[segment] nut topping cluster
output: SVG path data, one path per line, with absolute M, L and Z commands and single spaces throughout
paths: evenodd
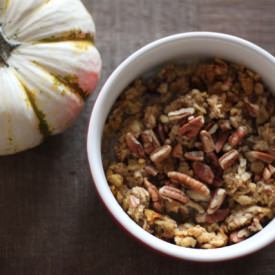
M 196 248 L 216 248 L 240 242 L 259 231 L 274 217 L 275 211 L 275 101 L 258 74 L 241 65 L 237 65 L 218 59 L 188 65 L 167 65 L 157 73 L 135 81 L 124 91 L 113 107 L 104 129 L 103 144 L 103 158 L 107 179 L 114 196 L 131 218 L 146 230 L 161 239 L 180 246 Z

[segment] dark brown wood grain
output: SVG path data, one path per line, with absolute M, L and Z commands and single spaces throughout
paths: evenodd
M 98 199 L 93 187 L 86 156 L 86 136 L 89 118 L 95 97 L 93 96 L 75 125 L 64 134 L 52 138 L 38 148 L 18 155 L 0 158 L 0 275 L 70 275 L 87 274 L 104 275 L 149 274 L 153 275 L 170 274 L 215 274 L 219 275 L 236 274 L 270 275 L 275 273 L 275 246 L 272 245 L 257 253 L 242 259 L 224 263 L 212 264 L 200 264 L 173 260 L 156 254 L 139 245 L 118 228 L 110 218 Z M 269 0 L 114 0 L 85 0 L 85 4 L 93 14 L 97 27 L 97 44 L 101 52 L 104 62 L 101 85 L 119 63 L 131 53 L 147 43 L 161 37 L 174 33 L 201 30 L 224 32 L 241 36 L 254 42 L 275 54 L 275 0 Z

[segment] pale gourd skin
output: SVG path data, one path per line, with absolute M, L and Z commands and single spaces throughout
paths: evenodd
M 96 87 L 101 69 L 101 58 L 93 43 L 95 34 L 95 26 L 92 18 L 80 0 L 0 0 L 0 155 L 13 154 L 37 146 L 48 136 L 60 133 L 70 126 L 82 109 L 86 98 Z

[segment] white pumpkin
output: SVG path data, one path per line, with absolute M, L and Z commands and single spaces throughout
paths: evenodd
M 0 0 L 0 155 L 11 154 L 31 148 L 41 143 L 47 136 L 60 133 L 70 126 L 83 107 L 85 98 L 94 90 L 98 81 L 101 68 L 101 58 L 93 43 L 95 32 L 94 21 L 80 0 Z

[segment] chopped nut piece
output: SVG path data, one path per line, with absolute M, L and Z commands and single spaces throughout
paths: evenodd
M 191 240 L 187 241 L 186 238 L 188 237 L 196 240 L 196 242 L 201 246 L 199 247 L 208 248 L 215 248 L 220 247 L 226 245 L 226 244 L 228 240 L 227 236 L 221 231 L 217 233 L 213 232 L 209 232 L 203 227 L 199 225 L 193 225 L 195 226 L 185 227 L 183 226 L 177 230 L 176 230 L 175 234 L 177 239 L 177 242 L 179 245 L 184 244 L 182 245 L 187 244 L 188 246 L 193 245 L 193 241 Z
M 183 156 L 183 152 L 182 145 L 179 143 L 173 148 L 172 155 L 174 158 L 179 158 L 180 160 Z
M 191 200 L 189 200 L 186 205 L 187 207 L 192 209 L 193 210 L 194 210 L 200 214 L 204 214 L 205 213 L 205 209 L 198 203 Z
M 240 232 L 233 232 L 231 233 L 229 238 L 232 243 L 238 243 L 246 239 L 244 234 L 242 234 L 242 237 L 237 236 L 239 235 L 238 233 Z M 247 235 L 248 237 L 248 234 Z
M 230 241 L 233 243 L 238 243 L 244 240 L 252 234 L 256 232 L 261 230 L 262 228 L 262 226 L 257 218 L 254 218 L 252 223 L 249 226 L 239 230 L 231 233 L 230 236 Z
M 144 151 L 148 154 L 152 153 L 155 150 L 160 146 L 158 139 L 153 131 L 154 130 L 146 130 L 141 133 L 141 137 L 143 142 Z
M 131 217 L 137 222 L 138 222 L 142 219 L 144 214 L 144 210 L 149 204 L 149 193 L 144 188 L 140 187 L 135 187 L 133 188 L 127 192 L 126 196 L 124 199 L 123 206 L 124 208 Z
M 133 132 L 133 135 L 137 138 L 139 137 L 142 131 L 143 126 L 141 122 L 137 120 L 135 120 L 129 125 L 129 129 L 132 134 Z
M 236 197 L 233 199 L 241 205 L 246 206 L 251 205 L 256 203 L 256 200 L 251 197 L 250 197 L 246 195 L 241 195 Z
M 217 95 L 212 95 L 207 99 L 207 103 L 208 101 L 210 111 L 209 116 L 212 119 L 217 119 L 224 118 L 224 113 L 222 112 L 223 106 L 223 102 L 221 101 L 221 97 L 220 97 Z
M 275 167 L 270 164 L 264 169 L 263 175 L 263 179 L 266 181 L 268 181 L 275 173 Z
M 216 153 L 220 153 L 224 146 L 227 141 L 228 137 L 229 137 L 229 133 L 228 132 L 224 132 L 219 135 L 217 140 L 215 144 L 215 149 Z
M 157 170 L 152 166 L 148 165 L 144 167 L 144 169 L 147 174 L 151 176 L 155 176 L 158 175 L 158 170 Z
M 179 132 L 180 135 L 184 135 L 191 139 L 192 138 L 198 135 L 199 132 L 202 127 L 203 127 L 204 123 L 204 117 L 202 116 L 198 116 L 198 117 L 191 119 L 191 120 L 180 127 Z
M 254 104 L 251 103 L 251 101 L 250 103 L 248 99 L 245 99 L 244 102 L 244 106 L 245 108 L 248 112 L 251 117 L 257 117 L 259 113 L 260 108 L 259 107 L 258 105 Z
M 226 196 L 226 190 L 221 188 L 218 188 L 213 195 L 208 207 L 207 212 L 208 214 L 212 214 L 214 213 L 220 208 L 224 201 Z
M 214 174 L 212 170 L 208 165 L 201 162 L 193 162 L 192 167 L 194 171 L 194 175 L 198 177 L 201 180 L 209 184 L 212 184 L 214 179 Z
M 215 213 L 211 214 L 200 214 L 195 217 L 196 221 L 196 222 L 201 223 L 206 223 L 211 224 L 219 222 L 224 221 L 229 214 L 229 210 L 228 208 L 226 209 L 218 209 Z
M 161 147 L 160 147 L 153 152 L 151 153 L 150 158 L 154 163 L 159 163 L 168 158 L 172 150 L 172 147 L 169 145 L 165 145 Z
M 235 230 L 243 227 L 249 224 L 250 224 L 253 219 L 253 218 L 257 216 L 260 220 L 266 217 L 270 217 L 272 213 L 271 214 L 271 209 L 265 207 L 255 206 L 250 206 L 249 207 L 234 211 L 225 221 L 230 231 L 234 231 Z
M 241 126 L 239 127 L 238 127 L 236 131 L 228 138 L 228 143 L 233 147 L 235 147 L 240 144 L 242 140 L 247 134 L 247 132 L 246 127 Z
M 174 111 L 168 113 L 168 117 L 169 121 L 175 121 L 183 119 L 189 116 L 194 114 L 195 113 L 195 109 L 191 107 L 189 108 L 184 108 Z
M 188 152 L 184 153 L 184 157 L 188 160 L 195 161 L 203 161 L 204 159 L 204 155 L 203 151 L 190 151 L 192 152 Z
M 219 163 L 222 169 L 225 170 L 226 170 L 234 164 L 239 157 L 239 152 L 236 150 L 234 149 L 226 153 L 219 159 Z
M 165 238 L 173 238 L 175 234 L 175 231 L 177 227 L 177 223 L 172 219 L 165 215 L 162 215 L 150 209 L 145 209 L 144 213 L 146 222 L 145 227 L 146 230 L 150 231 L 151 228 L 154 228 L 158 237 Z M 147 225 L 150 228 L 146 228 Z
M 208 196 L 210 192 L 207 186 L 201 182 L 187 175 L 174 171 L 170 171 L 172 172 L 168 172 L 168 176 L 172 181 L 180 183 L 187 186 L 188 187 L 199 193 L 200 193 L 203 195 Z
M 175 239 L 175 243 L 180 246 L 185 247 L 190 247 L 194 248 L 196 246 L 197 240 L 192 237 L 177 237 L 176 235 Z
M 217 131 L 219 127 L 217 123 L 214 124 L 208 129 L 208 133 L 211 135 L 215 134 Z
M 209 153 L 213 152 L 215 149 L 214 141 L 213 141 L 212 137 L 207 131 L 203 130 L 200 132 L 200 136 L 203 146 L 204 152 Z
M 162 209 L 162 204 L 160 195 L 156 186 L 151 183 L 147 178 L 144 178 L 144 185 L 148 192 L 149 192 L 153 205 L 154 209 L 160 212 Z
M 143 148 L 141 144 L 135 137 L 132 133 L 128 132 L 126 135 L 126 142 L 128 147 L 132 153 L 138 156 L 142 157 L 144 156 L 144 152 Z
M 188 190 L 186 193 L 188 197 L 189 197 L 193 200 L 199 202 L 208 202 L 210 198 L 210 196 L 204 196 L 199 193 L 196 192 L 192 190 Z
M 146 127 L 150 129 L 152 129 L 156 127 L 157 122 L 157 118 L 159 111 L 157 106 L 149 106 L 145 109 L 144 118 L 144 122 Z

